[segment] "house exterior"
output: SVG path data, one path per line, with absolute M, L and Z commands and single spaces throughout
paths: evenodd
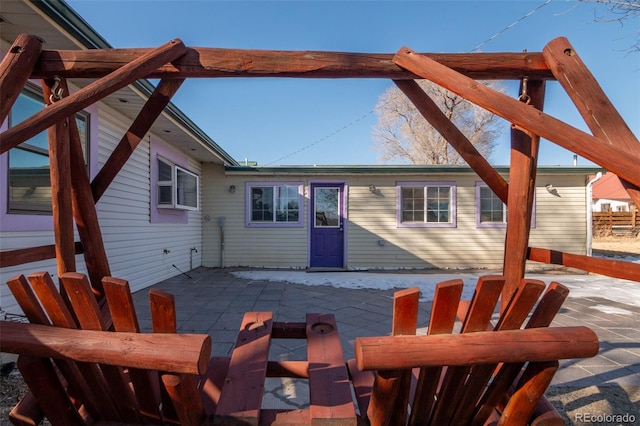
M 593 212 L 628 212 L 639 209 L 632 201 L 630 196 L 623 186 L 618 176 L 612 173 L 605 174 L 593 184 Z
M 501 268 L 507 216 L 504 206 L 469 167 L 449 166 L 312 166 L 274 167 L 241 166 L 176 107 L 170 104 L 137 146 L 134 153 L 96 205 L 111 274 L 128 279 L 134 292 L 196 267 L 234 267 L 361 269 L 431 268 Z M 0 249 L 4 251 L 53 244 L 45 133 L 0 156 Z M 584 255 L 587 247 L 587 178 L 600 169 L 593 167 L 539 167 L 530 245 Z M 0 48 L 3 57 L 19 34 L 33 34 L 43 38 L 50 49 L 82 49 L 111 47 L 63 2 L 21 1 L 3 2 Z M 92 179 L 107 160 L 154 89 L 149 82 L 142 81 L 114 93 L 75 116 L 83 139 L 88 175 Z M 57 275 L 55 259 L 0 268 L 0 311 L 19 312 L 4 283 L 12 276 L 45 270 Z M 0 131 L 5 130 L 44 106 L 38 80 L 29 83 Z M 86 82 L 70 80 L 71 91 L 80 89 Z M 78 272 L 86 270 L 80 254 L 76 258 Z M 496 168 L 508 180 L 508 168 Z M 554 192 L 546 190 L 547 183 L 553 183 Z
M 303 268 L 389 269 L 408 268 L 501 268 L 506 228 L 506 211 L 504 205 L 470 168 L 454 166 L 323 166 L 257 167 L 204 165 L 203 181 L 207 183 L 203 190 L 203 265 L 210 267 L 231 266 Z M 541 167 L 538 171 L 539 186 L 536 190 L 530 245 L 584 255 L 586 247 L 588 201 L 586 195 L 587 177 L 595 168 L 571 167 Z M 507 178 L 509 168 L 496 168 Z M 547 182 L 553 182 L 554 191 L 546 190 Z
M 203 164 L 237 164 L 232 158 L 178 109 L 170 104 L 136 148 L 126 164 L 96 205 L 99 221 L 112 275 L 128 279 L 133 290 L 138 290 L 201 265 L 202 247 L 202 218 L 199 195 Z M 48 245 L 54 243 L 48 174 L 47 137 L 45 132 L 0 156 L 0 251 Z M 63 2 L 34 2 L 26 0 L 2 2 L 0 33 L 0 49 L 2 58 L 19 34 L 33 34 L 45 40 L 44 49 L 73 49 L 106 48 L 110 46 Z M 118 91 L 88 108 L 76 117 L 81 131 L 89 176 L 92 180 L 128 129 L 153 90 L 150 83 L 142 81 Z M 55 259 L 0 268 L 0 311 L 20 312 L 6 286 L 7 280 L 16 275 L 46 270 L 53 276 L 57 275 Z M 1 132 L 44 106 L 39 81 L 31 81 L 0 128 Z M 172 188 L 179 179 L 188 183 L 188 190 L 180 200 L 170 200 Z M 86 272 L 82 254 L 75 259 L 78 271 Z M 71 92 L 87 83 L 69 80 Z

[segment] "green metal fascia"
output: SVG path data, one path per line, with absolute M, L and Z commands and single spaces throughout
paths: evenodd
M 439 165 L 385 165 L 363 166 L 354 165 L 342 166 L 326 166 L 274 166 L 270 167 L 252 166 L 225 166 L 225 173 L 230 174 L 249 174 L 280 175 L 307 174 L 339 174 L 343 175 L 354 174 L 475 174 L 474 170 L 467 166 Z M 584 166 L 540 166 L 537 170 L 537 174 L 582 174 L 587 175 L 605 171 L 600 167 L 594 166 L 588 167 Z M 505 174 L 509 173 L 509 166 L 495 166 L 494 168 L 498 173 Z
M 114 48 L 103 38 L 80 16 L 62 0 L 26 0 L 35 6 L 52 19 L 65 30 L 88 49 L 109 49 Z M 199 140 L 210 147 L 219 156 L 226 162 L 231 165 L 238 165 L 239 163 L 235 160 L 173 104 L 169 102 L 165 110 L 173 119 L 179 123 L 195 136 Z M 140 80 L 131 84 L 137 89 L 148 96 L 150 96 L 155 88 L 148 80 Z

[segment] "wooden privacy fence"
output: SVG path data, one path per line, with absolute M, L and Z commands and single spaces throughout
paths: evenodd
M 627 235 L 632 236 L 637 235 L 640 230 L 638 227 L 638 211 L 624 212 L 616 212 L 611 211 L 607 212 L 593 212 L 593 236 Z

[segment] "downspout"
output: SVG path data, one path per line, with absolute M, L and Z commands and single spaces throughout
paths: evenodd
M 586 192 L 587 209 L 586 214 L 587 218 L 586 243 L 586 256 L 592 256 L 592 249 L 593 227 L 593 211 L 592 188 L 593 184 L 599 180 L 602 176 L 602 172 L 598 172 L 594 178 L 587 183 Z

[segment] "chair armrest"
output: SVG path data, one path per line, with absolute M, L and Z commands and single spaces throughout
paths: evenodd
M 598 353 L 599 347 L 598 338 L 592 330 L 586 327 L 557 327 L 516 330 L 490 331 L 460 334 L 451 334 L 420 336 L 393 336 L 356 338 L 355 351 L 357 365 L 360 370 L 378 370 L 438 366 L 458 366 L 480 364 L 496 364 L 502 362 L 546 361 L 563 359 L 592 357 Z
M 70 329 L 41 325 L 2 321 L 0 325 L 0 347 L 3 352 L 19 354 L 42 358 L 68 359 L 76 361 L 104 364 L 143 369 L 159 370 L 174 373 L 202 374 L 206 371 L 211 351 L 211 338 L 207 335 L 160 333 L 129 333 Z

